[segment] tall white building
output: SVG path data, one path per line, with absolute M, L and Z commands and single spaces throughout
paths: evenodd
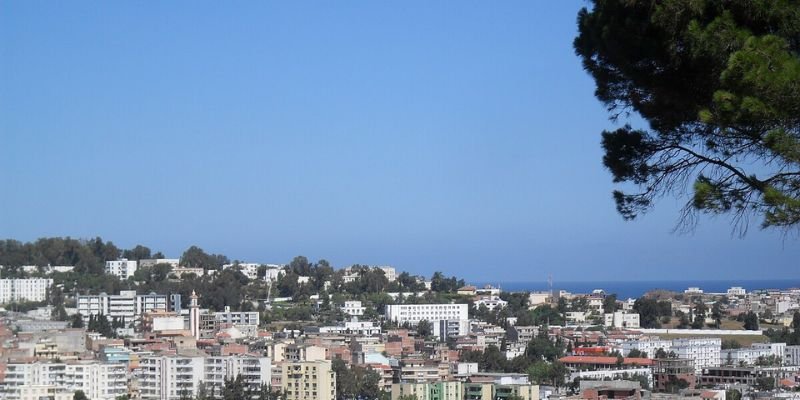
M 434 323 L 443 320 L 468 320 L 468 304 L 399 304 L 397 305 L 386 305 L 385 316 L 388 320 L 394 321 L 400 324 L 408 323 L 414 327 L 419 321 L 424 320 Z
M 47 291 L 54 281 L 51 279 L 33 278 L 27 279 L 0 279 L 0 303 L 4 303 L 24 301 L 31 301 L 35 302 L 47 300 Z
M 720 365 L 721 359 L 721 338 L 686 338 L 684 339 L 673 339 L 671 350 L 676 353 L 677 358 L 693 359 L 696 374 L 700 374 L 705 367 L 716 367 Z
M 784 355 L 783 365 L 800 365 L 800 345 L 793 345 L 789 346 L 786 346 L 784 350 Z
M 627 356 L 633 350 L 637 350 L 640 352 L 647 353 L 648 358 L 654 358 L 658 349 L 662 349 L 667 353 L 672 350 L 672 340 L 648 339 L 643 339 L 641 340 L 637 340 L 627 341 L 622 343 L 622 355 Z
M 128 383 L 127 366 L 121 363 L 104 363 L 96 361 L 73 361 L 68 363 L 48 362 L 20 363 L 10 363 L 6 365 L 4 379 L 0 385 L 0 398 L 11 400 L 16 400 L 21 398 L 20 392 L 22 387 L 45 386 L 53 387 L 56 391 L 67 391 L 71 393 L 81 389 L 89 399 L 98 400 L 113 400 L 120 396 L 128 393 Z
M 605 327 L 624 328 L 640 328 L 640 315 L 637 313 L 628 313 L 621 311 L 616 311 L 612 313 L 604 313 Z
M 726 291 L 727 296 L 745 296 L 747 291 L 743 288 L 738 286 L 735 286 L 730 288 Z
M 167 295 L 159 295 L 154 293 L 142 295 L 137 295 L 135 290 L 122 291 L 117 295 L 110 295 L 103 293 L 96 295 L 77 295 L 77 307 L 78 311 L 87 322 L 90 315 L 104 315 L 110 320 L 117 318 L 127 324 L 135 322 L 139 318 L 146 312 L 157 311 L 169 311 L 169 299 Z
M 140 398 L 146 400 L 178 400 L 185 396 L 196 398 L 201 381 L 208 393 L 214 393 L 218 396 L 226 378 L 234 379 L 241 374 L 246 385 L 256 389 L 262 384 L 271 384 L 271 360 L 266 357 L 234 356 L 214 357 L 195 355 L 197 356 L 165 355 L 163 356 L 145 356 L 140 359 L 137 373 L 139 384 Z
M 364 316 L 365 307 L 363 307 L 361 301 L 345 301 L 343 305 L 340 308 L 343 313 L 349 316 Z
M 105 268 L 105 273 L 116 276 L 123 280 L 127 279 L 133 276 L 138 267 L 137 261 L 125 259 L 121 259 L 114 261 L 106 261 Z

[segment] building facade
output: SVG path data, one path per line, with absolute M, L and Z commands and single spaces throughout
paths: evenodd
M 125 258 L 113 261 L 106 261 L 105 266 L 105 273 L 116 276 L 121 279 L 125 280 L 133 276 L 137 269 L 138 265 L 137 261 L 125 259 Z
M 0 304 L 24 301 L 38 302 L 46 300 L 48 290 L 53 283 L 53 279 L 35 278 L 30 278 L 26 279 L 0 279 Z
M 332 365 L 330 361 L 313 361 L 309 362 L 287 362 L 283 364 L 281 382 L 285 400 L 331 400 L 335 399 L 336 381 L 336 374 L 332 369 Z

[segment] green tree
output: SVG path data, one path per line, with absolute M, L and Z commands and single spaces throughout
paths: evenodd
M 428 336 L 432 335 L 433 331 L 433 326 L 432 322 L 422 319 L 417 324 L 416 331 L 418 336 L 424 338 L 428 337 Z
M 739 390 L 733 389 L 730 389 L 726 390 L 726 397 L 725 395 L 726 400 L 741 400 L 742 396 L 741 392 Z
M 605 313 L 612 313 L 617 310 L 617 296 L 616 294 L 612 294 L 607 296 L 603 299 L 603 309 Z
M 743 322 L 744 322 L 744 329 L 747 330 L 758 330 L 759 328 L 759 323 L 758 316 L 752 311 L 745 314 Z
M 78 391 L 75 391 L 73 396 L 73 400 L 89 400 L 85 393 L 81 390 L 76 390 Z
M 761 217 L 763 227 L 794 227 L 800 220 L 800 97 L 800 43 L 799 4 L 783 1 L 591 0 L 593 7 L 581 9 L 578 16 L 579 33 L 573 46 L 596 83 L 595 96 L 607 106 L 613 119 L 626 112 L 635 112 L 647 121 L 648 129 L 635 129 L 629 126 L 602 133 L 603 161 L 616 182 L 628 182 L 640 188 L 632 193 L 614 192 L 617 208 L 624 218 L 631 219 L 648 210 L 659 196 L 682 193 L 690 183 L 694 192 L 686 205 L 681 221 L 691 226 L 694 212 L 733 215 L 742 235 L 750 215 Z

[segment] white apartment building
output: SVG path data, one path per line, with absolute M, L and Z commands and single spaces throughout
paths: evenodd
M 795 366 L 800 365 L 800 345 L 793 345 L 791 346 L 786 346 L 784 350 L 784 357 L 783 364 L 788 365 Z
M 468 304 L 399 304 L 397 305 L 386 305 L 385 315 L 386 319 L 396 322 L 401 325 L 405 323 L 415 326 L 419 321 L 424 320 L 434 323 L 444 320 L 468 320 Z
M 640 328 L 640 315 L 637 313 L 626 313 L 622 311 L 617 311 L 613 313 L 608 313 L 604 314 L 605 327 L 624 328 Z
M 627 341 L 622 343 L 622 355 L 627 356 L 633 350 L 637 350 L 641 352 L 646 353 L 649 358 L 654 358 L 658 349 L 662 349 L 668 353 L 672 347 L 672 340 L 648 339 L 643 340 L 637 340 Z
M 47 296 L 47 291 L 53 283 L 53 279 L 33 278 L 27 279 L 0 279 L 0 304 L 12 302 L 27 301 L 32 301 L 36 302 L 46 300 Z
M 683 338 L 681 339 L 673 339 L 672 344 L 671 351 L 675 352 L 677 358 L 689 359 L 693 359 L 696 374 L 700 374 L 705 367 L 716 367 L 720 365 L 721 338 Z
M 110 320 L 117 318 L 127 324 L 135 322 L 140 316 L 146 312 L 155 311 L 168 311 L 168 296 L 155 294 L 137 295 L 135 290 L 128 291 L 120 291 L 120 295 L 110 295 L 103 293 L 96 295 L 77 295 L 77 310 L 87 322 L 90 315 L 104 315 Z
M 20 389 L 24 387 L 45 386 L 52 387 L 57 391 L 66 391 L 73 393 L 78 390 L 83 391 L 90 400 L 114 400 L 118 396 L 128 394 L 128 386 L 127 365 L 119 363 L 104 363 L 96 361 L 74 361 L 65 363 L 56 363 L 38 362 L 21 364 L 17 363 L 10 363 L 6 365 L 5 377 L 0 386 L 0 398 L 11 400 L 21 400 L 22 394 Z
M 383 271 L 385 276 L 389 282 L 393 282 L 397 279 L 397 275 L 396 270 L 394 267 L 388 266 L 378 266 L 377 268 Z
M 214 317 L 218 324 L 243 325 L 252 325 L 258 327 L 260 320 L 259 312 L 235 312 L 231 311 L 229 306 L 226 306 L 224 312 L 215 312 Z
M 476 309 L 482 305 L 486 307 L 490 312 L 498 308 L 506 307 L 507 302 L 503 300 L 498 296 L 494 295 L 487 296 L 483 296 L 474 302 Z
M 106 261 L 105 266 L 105 273 L 116 276 L 123 280 L 127 279 L 133 276 L 138 266 L 137 261 L 129 260 L 125 258 L 114 261 Z
M 201 381 L 209 393 L 213 392 L 218 396 L 226 378 L 233 379 L 241 375 L 248 386 L 256 389 L 262 384 L 271 384 L 271 362 L 269 358 L 265 357 L 231 356 L 220 357 L 167 355 L 163 356 L 145 356 L 140 359 L 139 367 L 136 372 L 139 382 L 140 398 L 146 400 L 179 400 L 184 396 L 195 398 Z
M 335 326 L 307 327 L 306 329 L 306 333 L 314 333 L 314 332 L 322 334 L 328 333 L 337 334 L 353 334 L 361 336 L 372 336 L 381 334 L 381 330 L 380 326 L 376 326 L 374 322 L 368 321 L 359 321 L 355 319 L 352 321 L 348 321 L 341 325 Z
M 363 307 L 361 301 L 345 301 L 343 305 L 340 308 L 343 313 L 349 316 L 364 316 L 365 307 Z
M 743 288 L 738 286 L 735 286 L 730 288 L 726 291 L 727 296 L 745 296 L 747 291 Z
M 731 349 L 721 350 L 721 364 L 724 365 L 738 366 L 743 365 L 755 365 L 759 358 L 760 357 L 766 357 L 770 355 L 768 350 L 753 348 L 747 348 Z

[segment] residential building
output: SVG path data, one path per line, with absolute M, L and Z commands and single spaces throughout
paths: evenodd
M 508 342 L 519 342 L 526 343 L 530 341 L 537 336 L 539 330 L 539 326 L 518 326 L 514 325 L 516 326 L 509 327 L 508 334 Z
M 611 313 L 604 313 L 605 327 L 622 328 L 640 328 L 640 317 L 638 313 L 626 313 L 622 311 L 618 311 Z
M 646 339 L 638 340 L 626 341 L 622 343 L 622 353 L 625 357 L 633 350 L 637 350 L 642 353 L 646 353 L 647 357 L 654 358 L 658 349 L 662 349 L 667 353 L 672 350 L 672 340 Z
M 694 388 L 696 383 L 696 378 L 694 366 L 694 360 L 687 359 L 667 358 L 656 359 L 653 366 L 653 387 L 655 390 L 662 391 L 668 390 L 670 386 L 681 380 L 686 382 L 690 388 Z
M 233 264 L 226 264 L 222 266 L 223 270 L 231 268 L 237 269 L 243 273 L 248 279 L 253 280 L 258 279 L 258 270 L 261 264 L 255 263 L 235 263 Z
M 391 399 L 394 400 L 405 397 L 414 397 L 418 400 L 461 400 L 463 391 L 463 383 L 459 381 L 440 381 L 433 383 L 396 383 L 392 384 L 391 395 Z
M 154 293 L 142 295 L 137 295 L 135 290 L 130 290 L 126 291 L 122 291 L 117 295 L 110 295 L 103 293 L 96 295 L 77 295 L 77 310 L 86 322 L 91 315 L 104 315 L 111 320 L 116 318 L 127 324 L 137 322 L 142 315 L 147 312 L 160 311 L 164 312 L 169 310 L 169 297 L 166 295 L 159 295 Z
M 355 318 L 351 321 L 347 321 L 340 325 L 334 326 L 310 327 L 305 327 L 305 333 L 308 334 L 314 333 L 325 334 L 343 334 L 363 336 L 381 335 L 381 327 L 374 324 L 376 323 L 369 321 L 359 321 Z
M 415 327 L 419 321 L 424 320 L 434 323 L 443 320 L 468 320 L 468 304 L 399 304 L 397 305 L 386 305 L 385 317 L 400 324 L 408 323 Z
M 251 388 L 256 389 L 263 384 L 271 384 L 271 360 L 266 357 L 234 356 L 213 356 L 197 355 L 171 355 L 149 356 L 140 357 L 137 375 L 139 384 L 140 398 L 144 400 L 180 400 L 186 396 L 193 398 L 197 395 L 199 386 L 201 382 L 209 393 L 219 395 L 225 379 L 234 379 L 241 375 L 246 385 Z
M 784 359 L 783 364 L 786 365 L 796 366 L 800 365 L 800 345 L 792 345 L 790 346 L 786 346 L 784 350 Z
M 105 273 L 116 276 L 121 279 L 125 280 L 133 276 L 138 266 L 137 261 L 125 259 L 125 258 L 113 261 L 106 261 L 105 266 Z
M 673 339 L 671 349 L 676 354 L 677 358 L 694 360 L 695 373 L 699 375 L 705 367 L 716 367 L 720 365 L 721 338 L 684 338 L 682 339 Z
M 247 312 L 239 311 L 235 312 L 231 311 L 229 306 L 225 306 L 225 311 L 214 313 L 214 318 L 217 320 L 218 324 L 228 324 L 236 326 L 239 325 L 247 325 L 258 326 L 260 322 L 260 316 L 258 311 Z
M 143 268 L 148 267 L 152 267 L 158 264 L 167 264 L 171 266 L 173 270 L 179 267 L 180 259 L 170 258 L 161 258 L 157 259 L 142 259 L 138 261 L 138 267 Z
M 0 398 L 11 400 L 21 400 L 23 394 L 21 388 L 43 386 L 52 387 L 54 392 L 66 391 L 73 393 L 78 390 L 83 391 L 88 398 L 95 400 L 113 400 L 120 396 L 128 393 L 127 380 L 127 368 L 124 364 L 116 363 L 106 363 L 95 361 L 74 361 L 70 362 L 44 362 L 22 363 L 8 363 L 5 368 L 5 375 L 0 387 Z
M 474 301 L 475 308 L 478 308 L 484 305 L 490 312 L 498 308 L 506 307 L 507 302 L 503 300 L 498 296 L 492 295 L 488 295 L 486 296 L 482 296 L 478 299 Z
M 729 288 L 726 293 L 728 297 L 732 297 L 745 296 L 747 291 L 743 288 L 738 286 L 736 286 Z
M 0 304 L 25 301 L 37 302 L 46 300 L 48 290 L 53 283 L 53 279 L 35 278 L 30 278 L 26 279 L 0 279 Z
M 528 304 L 530 308 L 534 308 L 540 305 L 545 304 L 549 302 L 551 296 L 551 292 L 531 292 L 528 297 Z
M 330 361 L 314 361 L 310 362 L 288 362 L 283 365 L 281 384 L 285 400 L 331 400 L 335 399 L 336 381 L 336 374 L 332 369 L 332 365 Z
M 340 308 L 343 313 L 349 316 L 364 316 L 365 307 L 363 307 L 361 301 L 345 301 L 343 305 Z

